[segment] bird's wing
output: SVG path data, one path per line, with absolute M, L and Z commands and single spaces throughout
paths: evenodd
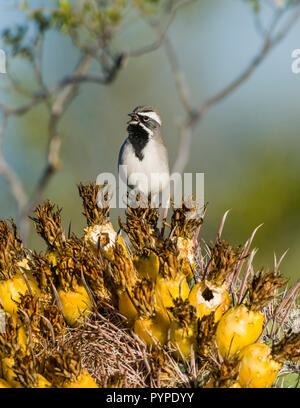
M 118 169 L 119 171 L 119 166 L 123 164 L 124 164 L 124 153 L 126 148 L 128 144 L 128 139 L 126 139 L 122 145 L 120 149 L 120 150 L 118 158 Z
M 133 189 L 135 187 L 132 185 L 128 184 L 128 179 L 123 177 L 125 176 L 124 175 L 123 171 L 120 172 L 119 166 L 124 165 L 128 151 L 129 145 L 130 143 L 128 139 L 126 139 L 122 145 L 120 149 L 118 160 L 118 171 L 121 177 L 121 178 L 125 178 L 123 180 L 129 187 L 129 188 Z

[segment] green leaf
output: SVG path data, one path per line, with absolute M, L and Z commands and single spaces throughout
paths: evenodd
M 66 12 L 70 11 L 70 7 L 69 0 L 59 0 L 59 3 L 61 11 Z

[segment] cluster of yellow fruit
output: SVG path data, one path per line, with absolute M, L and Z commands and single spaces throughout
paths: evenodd
M 65 264 L 68 260 L 67 255 L 69 248 L 65 247 L 65 252 L 54 251 L 54 246 L 42 256 L 24 249 L 15 225 L 11 220 L 11 227 L 6 221 L 0 221 L 0 240 L 1 244 L 0 259 L 0 296 L 1 306 L 0 315 L 2 324 L 0 328 L 0 388 L 7 388 L 47 388 L 51 387 L 66 388 L 96 388 L 97 384 L 87 371 L 82 369 L 80 355 L 70 347 L 57 347 L 59 336 L 64 335 L 67 325 L 74 326 L 82 313 L 91 312 L 91 301 L 84 287 L 77 282 L 76 278 L 67 273 L 69 266 Z M 44 208 L 44 215 L 52 213 L 53 206 L 48 201 Z M 38 213 L 42 208 L 36 208 Z M 48 236 L 50 242 L 51 232 Z M 62 239 L 57 237 L 58 242 Z
M 109 219 L 109 208 L 102 203 L 107 202 L 108 191 L 99 199 L 104 189 L 94 184 L 79 184 L 79 191 L 88 225 L 82 238 L 70 233 L 66 236 L 61 227 L 61 213 L 49 200 L 36 208 L 33 220 L 36 231 L 47 243 L 46 251 L 39 254 L 24 248 L 14 223 L 0 222 L 0 299 L 5 318 L 5 327 L 0 334 L 0 387 L 97 387 L 95 380 L 82 367 L 80 354 L 72 348 L 70 328 L 75 328 L 96 317 L 93 312 L 118 316 L 122 315 L 123 330 L 131 330 L 132 338 L 145 343 L 154 357 L 160 362 L 162 375 L 167 376 L 169 371 L 163 368 L 166 352 L 182 370 L 186 370 L 190 361 L 198 367 L 197 386 L 234 388 L 247 387 L 272 387 L 283 362 L 288 360 L 295 364 L 299 359 L 300 333 L 288 333 L 271 347 L 258 341 L 268 324 L 278 325 L 274 314 L 265 320 L 264 310 L 278 296 L 278 289 L 286 283 L 277 272 L 258 273 L 248 280 L 246 292 L 236 300 L 236 280 L 246 254 L 239 248 L 233 248 L 219 237 L 207 251 L 208 261 L 204 264 L 197 238 L 203 218 L 187 207 L 173 209 L 168 235 L 164 236 L 158 228 L 159 210 L 148 206 L 127 209 L 125 224 L 119 219 L 120 231 L 125 231 L 131 245 L 115 230 Z M 273 326 L 269 338 L 273 340 Z
M 192 357 L 210 365 L 212 376 L 208 376 L 205 387 L 224 386 L 231 388 L 249 387 L 254 388 L 268 387 L 272 386 L 285 359 L 296 361 L 300 358 L 295 346 L 300 343 L 300 335 L 289 335 L 284 340 L 285 346 L 294 344 L 294 353 L 287 352 L 279 355 L 266 344 L 257 342 L 263 331 L 265 319 L 262 309 L 276 297 L 278 289 L 287 282 L 275 273 L 261 271 L 248 285 L 248 299 L 245 304 L 232 305 L 232 298 L 228 291 L 230 279 L 242 257 L 239 248 L 234 249 L 224 241 L 218 238 L 210 250 L 210 258 L 200 282 L 191 283 L 195 266 L 195 259 L 189 249 L 193 244 L 192 234 L 201 223 L 202 219 L 188 224 L 187 209 L 174 210 L 170 227 L 171 231 L 178 230 L 168 238 L 164 238 L 162 246 L 155 242 L 156 254 L 152 248 L 136 245 L 136 240 L 132 242 L 135 249 L 134 263 L 139 279 L 138 283 L 119 297 L 119 309 L 132 323 L 134 331 L 140 338 L 150 346 L 163 346 L 167 344 L 171 347 L 175 358 L 189 362 Z M 222 383 L 222 375 L 210 356 L 220 357 L 220 369 L 234 361 L 236 370 L 232 369 L 228 378 Z M 130 237 L 130 223 L 134 217 L 131 210 L 127 215 L 127 232 Z M 208 333 L 198 329 L 202 322 L 208 322 Z M 148 229 L 147 238 L 155 232 Z M 139 229 L 136 225 L 135 232 Z

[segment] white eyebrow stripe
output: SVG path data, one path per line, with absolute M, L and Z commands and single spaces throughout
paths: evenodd
M 151 138 L 153 135 L 153 134 L 152 130 L 148 129 L 144 124 L 140 123 L 139 122 L 139 126 L 143 128 L 148 134 Z
M 161 125 L 161 120 L 160 118 L 155 112 L 151 111 L 149 112 L 139 112 L 138 115 L 150 117 L 151 118 Z

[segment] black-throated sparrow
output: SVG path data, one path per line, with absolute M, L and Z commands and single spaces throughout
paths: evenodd
M 123 182 L 127 183 L 128 187 L 138 192 L 142 192 L 145 196 L 157 196 L 160 192 L 164 191 L 169 184 L 170 177 L 169 172 L 168 152 L 161 137 L 161 118 L 157 110 L 151 106 L 143 105 L 135 108 L 129 115 L 131 118 L 127 126 L 128 135 L 120 150 L 118 164 L 120 176 Z

